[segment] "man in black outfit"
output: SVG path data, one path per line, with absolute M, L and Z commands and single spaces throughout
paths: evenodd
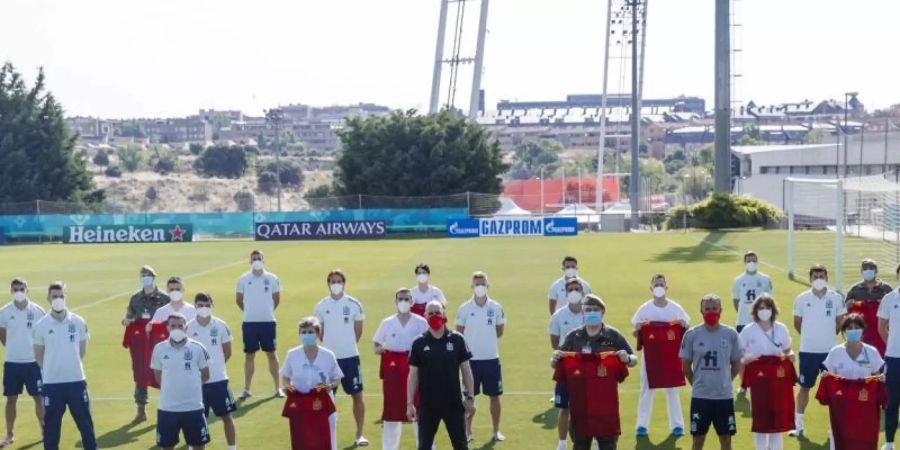
M 412 343 L 409 361 L 410 367 L 407 390 L 407 414 L 409 419 L 418 423 L 418 450 L 431 450 L 439 423 L 443 420 L 454 450 L 468 450 L 465 428 L 465 417 L 474 413 L 474 387 L 472 373 L 469 362 L 472 356 L 462 335 L 447 328 L 444 306 L 439 301 L 432 301 L 426 305 L 425 315 L 430 329 Z M 417 390 L 419 395 L 418 412 L 413 401 Z M 459 375 L 460 373 L 466 390 L 461 393 Z

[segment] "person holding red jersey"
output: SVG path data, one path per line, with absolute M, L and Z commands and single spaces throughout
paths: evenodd
M 860 271 L 862 280 L 851 287 L 846 296 L 846 308 L 849 313 L 858 313 L 862 315 L 866 323 L 862 342 L 873 346 L 878 350 L 883 358 L 886 354 L 886 341 L 879 335 L 877 314 L 881 302 L 884 297 L 892 292 L 893 288 L 878 277 L 878 267 L 876 261 L 867 258 L 862 261 Z

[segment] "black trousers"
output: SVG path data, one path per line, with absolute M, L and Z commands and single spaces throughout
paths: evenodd
M 418 419 L 417 424 L 419 432 L 419 437 L 418 450 L 431 450 L 440 422 L 443 421 L 451 442 L 453 450 L 468 450 L 467 439 L 465 429 L 465 411 L 462 405 L 457 406 L 441 407 L 432 407 L 422 406 L 418 411 Z
M 572 433 L 573 450 L 590 450 L 594 439 L 590 437 L 577 437 Z M 616 450 L 617 444 L 618 436 L 613 436 L 615 437 L 596 438 L 599 450 Z

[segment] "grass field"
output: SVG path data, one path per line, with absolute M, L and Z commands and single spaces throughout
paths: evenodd
M 761 269 L 772 276 L 783 317 L 789 316 L 794 297 L 807 286 L 789 280 L 785 271 L 785 234 L 778 232 L 693 233 L 680 234 L 595 234 L 572 238 L 442 239 L 345 242 L 263 243 L 230 241 L 178 244 L 10 246 L 1 248 L 0 281 L 21 275 L 29 281 L 33 298 L 45 304 L 46 284 L 59 278 L 68 284 L 70 308 L 85 318 L 92 334 L 85 363 L 100 448 L 143 449 L 155 447 L 154 411 L 149 422 L 133 427 L 128 424 L 134 413 L 129 355 L 121 346 L 122 328 L 119 323 L 130 294 L 138 288 L 138 268 L 145 263 L 154 266 L 161 278 L 176 275 L 184 276 L 189 297 L 199 290 L 210 291 L 216 300 L 214 314 L 226 320 L 236 332 L 236 355 L 228 364 L 232 390 L 239 393 L 244 375 L 240 347 L 240 312 L 234 302 L 235 281 L 248 267 L 248 251 L 258 247 L 266 253 L 267 268 L 282 278 L 282 303 L 277 311 L 280 359 L 289 347 L 297 345 L 296 322 L 312 312 L 315 303 L 327 293 L 325 274 L 336 266 L 347 271 L 347 292 L 361 300 L 367 312 L 361 350 L 368 406 L 366 435 L 379 449 L 381 400 L 376 358 L 371 351 L 371 337 L 380 321 L 393 312 L 393 292 L 397 287 L 414 284 L 413 266 L 426 261 L 432 268 L 432 281 L 447 294 L 451 315 L 470 294 L 470 273 L 482 269 L 490 275 L 491 296 L 503 304 L 509 319 L 500 346 L 504 372 L 503 429 L 507 442 L 490 444 L 490 422 L 486 401 L 479 397 L 473 448 L 552 449 L 556 445 L 555 412 L 548 401 L 552 391 L 546 289 L 560 274 L 560 260 L 569 253 L 580 258 L 580 273 L 608 303 L 606 322 L 624 330 L 638 305 L 649 297 L 649 277 L 658 271 L 669 276 L 670 297 L 680 302 L 698 323 L 698 298 L 709 291 L 728 299 L 731 281 L 742 269 L 740 254 L 749 247 L 759 251 L 763 261 Z M 237 414 L 238 444 L 243 449 L 288 449 L 287 421 L 280 416 L 281 402 L 264 397 L 272 391 L 260 354 L 254 388 L 256 396 L 241 405 Z M 658 394 L 649 438 L 636 441 L 633 435 L 639 378 L 635 372 L 619 389 L 623 429 L 619 448 L 659 449 L 690 448 L 690 438 L 668 438 L 665 399 Z M 787 449 L 826 448 L 827 410 L 813 403 L 807 413 L 808 440 L 785 439 Z M 34 422 L 31 403 L 20 402 L 16 448 L 39 448 L 39 430 Z M 340 448 L 352 448 L 353 430 L 349 397 L 338 395 Z M 734 448 L 752 449 L 747 401 L 737 403 L 739 431 Z M 64 421 L 62 448 L 74 448 L 80 438 L 69 416 Z M 212 449 L 225 449 L 221 423 L 211 421 Z M 405 427 L 403 448 L 413 448 L 411 429 Z M 687 416 L 689 390 L 682 390 L 682 404 Z M 449 448 L 443 430 L 439 432 L 438 447 Z M 734 312 L 729 306 L 722 320 L 733 324 Z M 718 448 L 716 440 L 710 440 L 706 448 Z

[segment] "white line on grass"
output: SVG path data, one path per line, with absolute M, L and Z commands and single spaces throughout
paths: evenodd
M 707 238 L 701 239 L 690 237 L 697 242 L 702 243 L 738 256 L 743 256 L 743 253 L 741 253 L 732 249 L 716 243 L 708 241 Z M 765 261 L 761 261 L 758 263 L 783 272 L 788 273 L 787 269 L 783 267 L 769 263 Z
M 72 308 L 70 309 L 73 311 L 77 311 L 89 308 L 106 303 L 113 300 L 132 294 L 133 294 L 133 290 L 118 293 L 99 300 Z M 241 264 L 246 263 L 246 259 L 242 259 L 242 260 L 219 266 L 194 273 L 182 277 L 183 281 L 189 279 L 215 272 Z

